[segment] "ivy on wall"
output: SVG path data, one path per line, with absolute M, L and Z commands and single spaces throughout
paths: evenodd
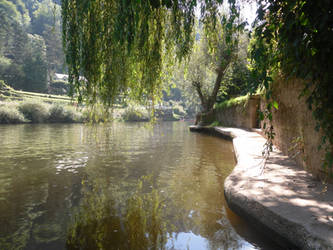
M 272 75 L 279 70 L 287 78 L 296 77 L 304 80 L 304 88 L 300 95 L 306 97 L 308 106 L 312 111 L 317 123 L 316 130 L 321 129 L 324 133 L 321 145 L 326 154 L 323 168 L 330 168 L 332 174 L 333 158 L 333 153 L 332 149 L 333 141 L 333 89 L 331 85 L 333 81 L 333 5 L 330 0 L 312 1 L 300 0 L 296 1 L 292 0 L 274 0 L 266 1 L 258 0 L 259 6 L 255 34 L 256 38 L 252 46 L 251 55 L 254 62 L 254 72 L 266 90 L 266 99 L 271 100 Z M 267 107 L 267 112 L 266 116 L 271 119 L 271 108 L 278 105 L 273 101 L 269 101 Z

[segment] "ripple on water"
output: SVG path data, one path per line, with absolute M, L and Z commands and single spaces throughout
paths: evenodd
M 65 249 L 67 244 L 72 244 L 78 248 L 85 248 L 87 242 L 106 249 L 111 245 L 120 249 L 128 248 L 132 237 L 142 236 L 141 240 L 136 239 L 135 244 L 153 244 L 145 241 L 153 234 L 162 234 L 165 239 L 164 247 L 174 249 L 256 249 L 252 239 L 243 237 L 233 228 L 246 227 L 244 222 L 227 208 L 223 193 L 224 178 L 229 174 L 235 164 L 231 143 L 214 137 L 188 132 L 187 123 L 160 123 L 150 129 L 139 123 L 89 126 L 79 124 L 65 125 L 34 125 L 0 126 L 0 224 L 5 226 L 0 226 L 0 249 L 49 249 Z M 159 230 L 151 231 L 153 217 L 155 225 Z

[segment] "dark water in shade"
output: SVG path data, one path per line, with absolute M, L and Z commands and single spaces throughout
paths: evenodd
M 235 165 L 231 142 L 205 135 L 189 132 L 186 123 L 178 122 L 167 122 L 158 124 L 151 128 L 142 123 L 119 123 L 93 126 L 77 124 L 65 125 L 18 125 L 0 126 L 0 249 L 243 249 L 273 249 L 274 245 L 262 236 L 227 208 L 223 193 L 223 182 Z

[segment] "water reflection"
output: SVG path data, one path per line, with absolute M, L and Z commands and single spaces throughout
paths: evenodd
M 208 221 L 204 219 L 200 218 L 200 214 L 195 214 L 194 210 L 184 217 L 181 212 L 175 213 L 174 209 L 177 205 L 163 192 L 153 184 L 152 176 L 141 178 L 135 190 L 126 201 L 117 199 L 117 192 L 113 190 L 112 195 L 104 190 L 111 190 L 105 184 L 97 183 L 86 186 L 79 210 L 76 212 L 68 231 L 66 246 L 69 249 L 238 249 L 246 246 L 250 250 L 252 246 L 240 238 L 230 225 L 225 215 L 225 211 L 220 214 L 220 220 L 216 221 L 216 226 L 211 228 L 206 224 L 202 231 L 200 226 Z
M 160 123 L 151 129 L 146 129 L 142 123 L 87 126 L 78 124 L 70 125 L 34 125 L 0 126 L 0 249 L 187 249 L 243 249 L 257 248 L 248 237 L 247 241 L 235 231 L 234 227 L 241 228 L 247 232 L 246 224 L 228 209 L 225 203 L 223 192 L 223 180 L 230 172 L 235 164 L 231 143 L 216 138 L 198 134 L 189 134 L 186 123 Z
M 166 223 L 163 218 L 163 212 L 165 205 L 157 189 L 153 187 L 151 178 L 143 177 L 129 199 L 123 204 L 117 200 L 117 192 L 113 192 L 112 196 L 104 193 L 105 185 L 102 189 L 96 182 L 93 186 L 85 187 L 85 192 L 79 209 L 76 213 L 71 225 L 69 227 L 66 245 L 68 249 L 162 249 L 166 241 Z

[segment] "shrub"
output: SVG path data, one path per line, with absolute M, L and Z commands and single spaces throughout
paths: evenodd
M 68 106 L 65 107 L 66 111 L 66 119 L 69 123 L 70 121 L 73 122 L 83 122 L 84 120 L 84 118 L 82 112 L 81 112 L 77 110 L 74 107 Z
M 57 88 L 61 88 L 68 89 L 69 87 L 69 83 L 66 81 L 60 80 L 56 80 L 52 82 L 49 84 L 53 87 Z
M 219 110 L 227 108 L 234 106 L 241 105 L 246 106 L 250 97 L 249 95 L 244 95 L 246 96 L 241 96 L 234 98 L 228 100 L 217 104 L 216 104 L 215 108 Z
M 60 122 L 65 123 L 82 122 L 83 118 L 82 119 L 82 114 L 74 109 L 73 107 L 60 105 L 61 104 L 54 104 L 50 107 L 49 112 L 49 122 Z
M 24 117 L 18 110 L 14 105 L 1 105 L 0 108 L 0 124 L 9 124 L 22 123 L 26 122 L 25 118 Z
M 184 110 L 183 106 L 182 106 L 178 104 L 176 105 L 175 105 L 172 107 L 173 109 L 174 114 L 181 116 L 184 116 L 186 114 Z
M 25 119 L 29 120 L 33 123 L 39 123 L 44 122 L 48 119 L 49 115 L 48 105 L 44 103 L 31 101 L 26 101 L 19 104 L 19 111 L 24 115 Z
M 82 108 L 80 113 L 81 115 L 80 119 L 81 119 L 82 122 L 86 122 L 95 123 L 106 122 L 112 120 L 112 112 L 109 111 L 111 110 L 105 110 L 105 109 L 102 105 L 98 104 L 93 107 L 89 107 L 89 106 Z
M 0 80 L 0 91 L 10 91 L 14 89 L 12 88 L 6 84 L 5 83 L 3 80 Z
M 126 121 L 149 121 L 149 119 L 148 112 L 144 110 L 141 110 L 137 108 L 131 107 L 130 107 L 126 109 L 122 115 L 123 120 Z
M 65 111 L 63 106 L 62 106 L 58 104 L 54 104 L 56 105 L 52 105 L 49 110 L 49 119 L 47 119 L 51 122 L 61 122 L 65 121 L 66 117 Z
M 61 95 L 62 94 L 66 94 L 69 90 L 69 86 L 68 82 L 60 80 L 57 80 L 50 83 L 48 92 L 52 94 L 57 94 Z
M 216 127 L 221 125 L 222 124 L 218 121 L 215 121 L 213 122 L 208 126 L 212 127 Z

